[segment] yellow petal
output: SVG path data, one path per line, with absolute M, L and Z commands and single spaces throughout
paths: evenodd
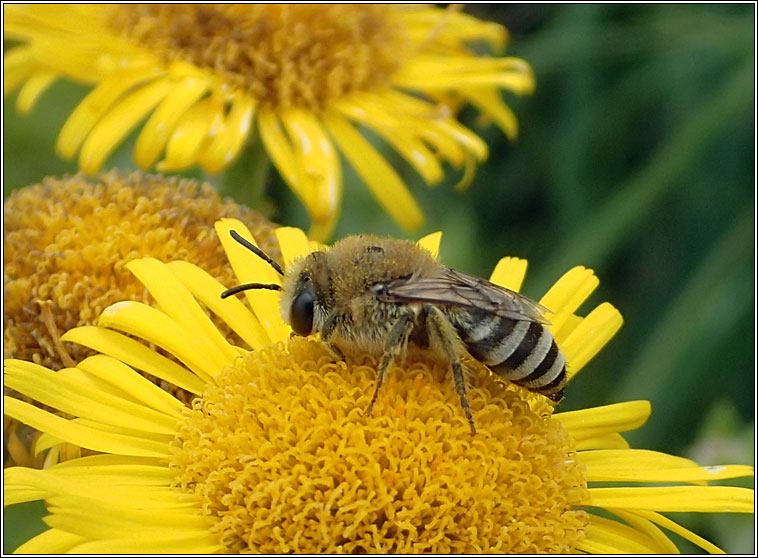
M 595 449 L 625 449 L 630 447 L 628 442 L 618 433 L 613 432 L 601 436 L 585 438 L 581 441 L 577 441 L 576 446 L 576 450 L 579 451 Z
M 228 115 L 221 124 L 215 136 L 199 155 L 199 163 L 208 173 L 214 173 L 226 166 L 237 156 L 245 141 L 249 136 L 255 105 L 253 98 L 246 94 L 238 94 L 233 101 L 231 109 Z
M 561 422 L 567 429 L 573 438 L 578 441 L 586 439 L 596 438 L 611 433 L 617 433 L 636 429 L 646 422 L 651 412 L 651 407 L 649 401 L 631 401 L 622 403 L 567 412 L 555 413 L 552 417 Z
M 417 243 L 420 247 L 428 251 L 435 259 L 439 259 L 439 246 L 441 241 L 442 235 L 442 231 L 437 231 L 439 232 L 432 233 L 418 240 Z
M 674 543 L 652 522 L 648 519 L 639 515 L 634 512 L 612 509 L 612 512 L 631 526 L 647 536 L 657 544 L 661 550 L 660 554 L 679 554 L 680 552 Z
M 135 436 L 128 436 L 112 433 L 106 433 L 90 427 L 80 425 L 47 412 L 27 403 L 5 396 L 4 401 L 4 413 L 42 432 L 48 432 L 65 441 L 83 447 L 97 451 L 119 454 L 154 457 L 170 457 L 169 445 L 150 440 L 141 435 Z
M 680 525 L 656 512 L 640 510 L 635 510 L 633 513 L 646 518 L 655 523 L 675 533 L 712 554 L 725 554 L 725 552 L 720 548 Z
M 254 314 L 248 309 L 236 297 L 221 298 L 221 293 L 227 288 L 202 269 L 186 261 L 175 261 L 167 264 L 169 268 L 184 284 L 197 299 L 207 306 L 209 310 L 218 316 L 253 349 L 258 349 L 270 343 L 268 336 Z
M 98 320 L 98 326 L 119 330 L 160 346 L 176 357 L 202 378 L 209 381 L 229 363 L 214 350 L 213 346 L 204 338 L 162 312 L 147 305 L 130 301 L 124 301 L 112 305 L 103 310 Z
M 16 47 L 6 52 L 3 59 L 3 94 L 7 95 L 18 87 L 32 75 L 35 70 L 32 48 L 27 45 Z
M 307 181 L 309 193 L 308 209 L 314 221 L 324 221 L 337 212 L 341 196 L 341 167 L 332 143 L 315 116 L 304 110 L 294 109 L 282 114 L 282 120 L 295 150 L 296 161 L 303 169 L 302 178 Z
M 97 174 L 104 161 L 116 146 L 160 101 L 164 99 L 170 88 L 170 81 L 165 77 L 156 80 L 145 86 L 138 88 L 121 99 L 99 120 L 83 143 L 79 159 L 79 166 L 87 174 Z
M 576 266 L 564 274 L 548 291 L 539 302 L 551 311 L 549 318 L 551 322 L 551 330 L 557 339 L 564 339 L 569 335 L 569 331 L 563 332 L 563 326 L 566 321 L 590 295 L 600 283 L 593 271 L 582 266 Z
M 310 242 L 305 234 L 301 229 L 293 227 L 278 227 L 275 232 L 283 257 L 285 270 L 290 266 L 293 261 L 312 252 Z
M 498 263 L 492 273 L 490 280 L 493 283 L 516 292 L 520 291 L 526 272 L 528 263 L 527 260 L 514 257 L 504 257 Z
M 48 71 L 46 72 L 36 72 L 25 82 L 18 95 L 17 102 L 18 111 L 22 114 L 28 114 L 33 108 L 40 95 L 60 76 L 57 72 Z
M 61 336 L 61 340 L 80 344 L 119 360 L 126 364 L 155 376 L 192 393 L 199 394 L 205 389 L 206 382 L 173 361 L 161 355 L 135 340 L 118 333 L 94 326 L 84 326 L 67 331 Z
M 166 145 L 165 158 L 155 166 L 161 172 L 186 168 L 196 163 L 203 146 L 207 143 L 210 132 L 219 126 L 223 119 L 223 103 L 215 94 L 198 102 L 188 110 L 180 119 Z
M 59 134 L 56 145 L 56 149 L 60 156 L 66 159 L 72 158 L 96 124 L 118 99 L 133 87 L 139 83 L 154 79 L 159 75 L 159 71 L 152 68 L 140 67 L 121 71 L 104 79 L 93 91 L 89 93 L 70 115 Z
M 586 477 L 588 481 L 622 481 L 645 482 L 694 482 L 753 476 L 754 472 L 751 466 L 731 465 L 708 467 L 701 467 L 691 460 L 654 451 L 633 449 L 615 450 L 583 451 L 577 454 L 579 459 L 587 468 Z
M 216 554 L 224 550 L 216 537 L 206 532 L 195 532 L 188 534 L 183 531 L 170 531 L 160 534 L 150 534 L 121 538 L 111 538 L 104 540 L 87 542 L 73 547 L 69 552 L 73 554 L 107 554 L 118 548 L 119 553 L 130 554 Z
M 289 140 L 283 132 L 278 117 L 271 109 L 262 109 L 258 116 L 258 131 L 267 152 L 281 175 L 303 203 L 307 205 L 308 197 L 304 181 L 300 175 L 301 170 L 297 164 L 294 150 Z
M 209 350 L 214 351 L 214 356 L 222 361 L 232 361 L 239 355 L 219 331 L 200 306 L 191 293 L 178 278 L 173 275 L 165 264 L 154 258 L 141 258 L 127 263 L 126 268 L 135 275 L 148 290 L 159 305 L 161 310 L 188 329 L 198 338 L 203 339 Z
M 56 555 L 68 553 L 77 545 L 85 541 L 85 537 L 57 529 L 48 529 L 40 534 L 19 546 L 13 553 L 22 555 L 29 554 L 33 554 Z
M 174 434 L 177 418 L 173 417 L 138 404 L 95 389 L 38 365 L 23 361 L 10 359 L 5 361 L 4 382 L 6 386 L 30 397 L 43 404 L 72 415 L 84 417 L 101 422 L 132 428 L 147 432 Z
M 567 372 L 570 378 L 583 368 L 587 362 L 599 352 L 617 332 L 623 323 L 623 319 L 619 311 L 609 303 L 602 303 L 591 312 L 562 343 L 561 348 L 566 358 L 567 366 Z
M 593 515 L 590 515 L 590 524 L 586 527 L 585 537 L 579 540 L 576 544 L 577 549 L 592 554 L 660 554 L 664 551 L 656 541 L 635 529 L 619 522 Z
M 589 488 L 590 498 L 588 505 L 606 508 L 615 508 L 664 512 L 693 512 L 722 513 L 726 512 L 749 513 L 754 512 L 754 493 L 752 489 L 717 486 L 667 486 L 661 487 Z
M 464 98 L 474 105 L 486 116 L 492 118 L 495 122 L 503 131 L 510 140 L 515 140 L 518 134 L 518 122 L 516 117 L 512 110 L 503 102 L 501 94 L 497 89 L 489 87 L 479 87 L 477 88 L 460 88 L 458 91 Z
M 141 404 L 178 419 L 182 417 L 181 409 L 185 407 L 179 400 L 147 379 L 119 360 L 105 355 L 95 355 L 87 358 L 78 364 L 77 368 L 121 389 Z
M 193 76 L 187 76 L 179 81 L 172 81 L 171 89 L 163 100 L 150 117 L 137 138 L 134 150 L 134 159 L 141 168 L 150 168 L 159 157 L 182 116 L 198 101 L 208 88 L 208 84 L 201 78 Z
M 236 219 L 221 219 L 215 223 L 216 230 L 234 271 L 240 283 L 256 282 L 261 283 L 281 284 L 281 277 L 266 263 L 231 237 L 230 231 L 235 230 L 242 236 L 255 244 L 249 231 L 245 225 Z M 260 289 L 244 291 L 248 301 L 255 314 L 272 342 L 289 339 L 290 327 L 281 319 L 279 309 L 279 294 L 275 291 Z
M 337 143 L 340 149 L 370 189 L 379 202 L 392 217 L 405 228 L 410 230 L 419 226 L 423 221 L 423 217 L 418 206 L 401 179 L 388 163 L 352 125 L 341 116 L 332 113 L 325 117 L 325 124 Z

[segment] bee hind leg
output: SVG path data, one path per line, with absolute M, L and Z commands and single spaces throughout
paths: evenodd
M 385 342 L 384 353 L 378 370 L 376 387 L 370 403 L 367 408 L 366 414 L 370 415 L 376 402 L 380 388 L 384 380 L 387 369 L 393 358 L 401 354 L 405 348 L 413 328 L 413 320 L 411 315 L 403 315 L 399 319 L 393 326 Z
M 451 365 L 456 389 L 463 409 L 470 426 L 472 435 L 476 435 L 476 430 L 465 392 L 465 380 L 461 358 L 460 338 L 452 325 L 441 311 L 432 305 L 425 305 L 423 309 L 427 317 L 426 322 L 427 332 L 432 342 L 442 348 Z

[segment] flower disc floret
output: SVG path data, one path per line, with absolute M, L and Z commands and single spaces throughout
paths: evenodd
M 220 375 L 196 402 L 179 430 L 172 467 L 181 486 L 198 496 L 206 513 L 215 520 L 212 528 L 230 552 L 295 553 L 429 552 L 434 553 L 497 552 L 569 552 L 588 523 L 588 515 L 578 507 L 588 496 L 582 470 L 571 457 L 573 441 L 561 423 L 551 419 L 552 407 L 545 401 L 529 404 L 520 388 L 508 387 L 480 366 L 472 366 L 470 401 L 479 433 L 471 436 L 447 367 L 417 355 L 394 368 L 371 416 L 364 414 L 375 383 L 377 361 L 367 356 L 360 362 L 336 362 L 319 342 L 293 338 L 285 348 L 282 344 L 251 353 Z
M 297 106 L 319 111 L 331 102 L 355 90 L 368 91 L 378 84 L 386 84 L 389 75 L 394 71 L 408 46 L 390 5 L 203 5 L 121 4 L 112 6 L 106 20 L 112 29 L 158 54 L 165 63 L 184 61 L 215 73 L 231 86 L 250 93 L 262 106 L 284 109 Z

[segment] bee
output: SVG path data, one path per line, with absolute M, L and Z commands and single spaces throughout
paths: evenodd
M 234 231 L 231 236 L 271 265 L 283 278 L 282 285 L 253 283 L 243 284 L 223 291 L 222 298 L 250 289 L 281 290 L 281 314 L 296 335 L 306 336 L 319 332 L 323 342 L 337 358 L 344 359 L 344 354 L 361 351 L 381 356 L 375 389 L 366 413 L 371 414 L 390 363 L 404 354 L 410 344 L 432 351 L 446 360 L 452 369 L 455 387 L 472 433 L 476 431 L 466 394 L 462 358 L 468 354 L 500 376 L 556 402 L 561 401 L 567 380 L 565 358 L 546 326 L 545 308 L 527 297 L 478 277 L 442 266 L 429 252 L 410 241 L 364 235 L 349 236 L 337 242 L 329 249 L 315 251 L 294 261 L 285 273 L 277 263 Z

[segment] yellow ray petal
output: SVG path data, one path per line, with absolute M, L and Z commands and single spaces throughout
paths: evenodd
M 432 233 L 423 237 L 417 241 L 418 245 L 431 253 L 431 254 L 435 259 L 439 259 L 439 248 L 442 236 L 442 231 L 437 231 L 439 232 Z
M 611 433 L 617 433 L 636 429 L 646 422 L 651 412 L 651 407 L 649 401 L 632 401 L 616 404 L 553 414 L 553 418 L 561 422 L 567 429 L 573 438 L 578 441 L 591 438 L 595 438 Z
M 332 143 L 315 116 L 304 110 L 294 109 L 282 114 L 282 120 L 295 150 L 296 162 L 304 169 L 301 175 L 308 183 L 309 197 L 308 208 L 314 221 L 325 221 L 337 212 L 341 196 L 341 167 Z
M 179 80 L 172 81 L 171 89 L 147 121 L 137 139 L 134 150 L 134 159 L 141 168 L 148 168 L 152 166 L 161 154 L 181 117 L 194 105 L 207 90 L 208 84 L 204 79 L 194 76 L 186 76 Z
M 415 201 L 408 191 L 402 180 L 387 162 L 353 126 L 342 117 L 332 113 L 325 117 L 325 124 L 337 143 L 342 152 L 369 187 L 376 198 L 389 214 L 406 229 L 412 229 L 420 226 L 423 221 L 423 217 L 419 208 Z
M 126 364 L 155 376 L 192 393 L 199 394 L 205 389 L 206 382 L 188 370 L 137 341 L 119 333 L 94 326 L 84 326 L 67 331 L 61 336 L 61 340 L 80 344 L 119 360 Z
M 253 349 L 258 349 L 266 345 L 270 342 L 267 334 L 253 313 L 248 309 L 236 297 L 221 298 L 221 293 L 227 288 L 201 268 L 184 261 L 175 261 L 167 264 L 170 270 L 179 278 L 195 297 L 204 304 L 246 342 Z
M 6 52 L 3 59 L 3 91 L 4 97 L 17 88 L 32 75 L 35 70 L 32 47 L 24 44 Z
M 85 371 L 121 389 L 141 404 L 176 418 L 181 418 L 184 405 L 173 396 L 150 381 L 119 360 L 105 355 L 95 355 L 85 359 L 77 365 L 78 369 Z
M 495 284 L 516 292 L 520 291 L 526 272 L 528 263 L 527 260 L 515 257 L 505 257 L 500 260 L 491 274 L 490 281 Z
M 679 554 L 680 552 L 674 543 L 652 522 L 634 512 L 624 511 L 623 510 L 611 509 L 610 511 L 655 542 L 661 550 L 660 554 Z
M 270 266 L 231 237 L 230 231 L 235 230 L 242 236 L 252 242 L 252 236 L 246 226 L 236 219 L 220 219 L 215 225 L 217 233 L 237 277 L 240 283 L 254 282 L 280 284 L 282 279 Z M 288 339 L 291 330 L 287 324 L 281 320 L 279 309 L 279 294 L 275 291 L 259 289 L 245 291 L 248 302 L 272 342 Z
M 38 365 L 23 361 L 10 359 L 5 361 L 4 382 L 6 386 L 30 397 L 43 404 L 75 416 L 79 416 L 106 423 L 137 429 L 143 431 L 170 434 L 175 434 L 176 418 L 132 402 L 95 389 Z
M 551 322 L 551 329 L 556 338 L 565 339 L 570 332 L 563 332 L 562 329 L 566 320 L 570 317 L 598 286 L 599 282 L 593 271 L 582 266 L 576 266 L 564 274 L 548 291 L 539 302 L 551 311 L 549 318 Z
M 5 414 L 14 418 L 42 432 L 48 432 L 64 441 L 83 447 L 97 451 L 119 454 L 155 457 L 170 457 L 170 452 L 167 444 L 158 443 L 147 439 L 143 436 L 127 436 L 111 433 L 104 433 L 96 429 L 78 424 L 44 411 L 34 406 L 6 396 L 4 398 Z
M 623 319 L 619 311 L 609 303 L 602 303 L 591 312 L 562 343 L 561 348 L 566 358 L 568 376 L 572 377 L 578 372 L 601 350 L 620 328 L 623 323 Z
M 503 131 L 510 140 L 515 140 L 518 134 L 518 121 L 512 110 L 503 102 L 501 94 L 497 89 L 489 87 L 482 87 L 478 88 L 463 88 L 459 89 L 460 94 L 479 109 L 486 116 L 492 118 L 495 122 Z
M 636 510 L 633 513 L 646 518 L 662 527 L 675 533 L 712 554 L 726 554 L 723 550 L 710 542 L 662 515 L 652 511 Z
M 199 153 L 199 163 L 208 173 L 215 173 L 228 164 L 237 156 L 245 141 L 249 136 L 255 105 L 253 98 L 246 94 L 238 94 L 235 98 L 228 116 L 222 122 L 216 134 L 205 148 Z
M 87 540 L 85 537 L 57 529 L 48 529 L 40 534 L 19 546 L 13 553 L 22 555 L 29 554 L 33 555 L 35 554 L 54 555 L 70 553 L 74 547 Z
M 60 76 L 57 72 L 49 71 L 44 72 L 36 72 L 25 82 L 18 95 L 17 102 L 18 111 L 22 114 L 28 114 L 33 108 L 40 95 Z
M 224 549 L 218 542 L 217 538 L 210 534 L 206 532 L 196 532 L 189 534 L 183 531 L 177 532 L 167 532 L 160 534 L 150 534 L 120 538 L 113 538 L 83 543 L 72 548 L 70 552 L 74 554 L 107 554 L 118 548 L 118 553 L 131 554 L 216 554 Z
M 223 103 L 215 94 L 198 102 L 185 112 L 177 124 L 166 145 L 165 158 L 155 166 L 160 172 L 183 169 L 196 163 L 200 152 L 208 140 L 209 132 L 218 127 L 223 119 Z
M 615 508 L 664 512 L 687 512 L 726 513 L 724 512 L 750 513 L 754 512 L 754 493 L 752 489 L 718 486 L 667 486 L 660 487 L 589 488 L 590 498 L 589 505 L 605 508 Z
M 79 160 L 79 166 L 87 174 L 93 175 L 99 171 L 104 161 L 116 146 L 157 104 L 163 100 L 170 89 L 171 84 L 168 78 L 164 77 L 156 80 L 143 87 L 138 88 L 124 97 L 98 121 L 82 145 Z
M 646 482 L 693 482 L 752 476 L 754 472 L 751 466 L 730 465 L 714 467 L 701 467 L 691 460 L 654 451 L 633 449 L 611 450 L 584 451 L 577 454 L 579 459 L 587 468 L 586 477 L 588 481 L 623 481 Z
M 232 361 L 239 355 L 219 331 L 200 306 L 191 293 L 178 278 L 172 275 L 169 269 L 165 264 L 154 258 L 141 258 L 127 263 L 126 268 L 135 275 L 147 289 L 160 306 L 161 310 L 192 332 L 194 336 L 203 340 L 209 350 L 214 351 L 214 358 L 223 361 Z
M 209 381 L 229 363 L 215 351 L 208 341 L 164 313 L 147 305 L 130 301 L 124 301 L 112 305 L 103 310 L 98 320 L 98 326 L 119 330 L 160 346 L 176 357 L 203 379 Z
M 302 169 L 297 165 L 295 152 L 289 140 L 284 133 L 278 118 L 271 109 L 262 109 L 258 116 L 258 131 L 267 152 L 281 175 L 304 205 L 308 203 L 308 193 L 301 175 Z
M 113 75 L 106 78 L 91 92 L 84 99 L 74 110 L 65 123 L 57 139 L 56 150 L 62 158 L 69 159 L 73 157 L 96 124 L 118 99 L 137 84 L 155 79 L 160 75 L 160 71 L 154 68 L 138 67 L 120 71 Z
M 625 449 L 630 447 L 628 442 L 619 434 L 615 432 L 613 432 L 596 437 L 590 437 L 576 442 L 576 450 L 579 451 L 595 449 Z
M 306 255 L 313 251 L 311 247 L 310 242 L 305 234 L 301 229 L 293 227 L 278 227 L 275 232 L 281 251 L 284 262 L 284 269 L 286 270 L 294 260 Z
M 616 521 L 596 516 L 590 514 L 590 524 L 587 526 L 585 536 L 576 543 L 577 549 L 592 554 L 660 554 L 664 551 L 657 542 L 646 535 L 631 527 Z

